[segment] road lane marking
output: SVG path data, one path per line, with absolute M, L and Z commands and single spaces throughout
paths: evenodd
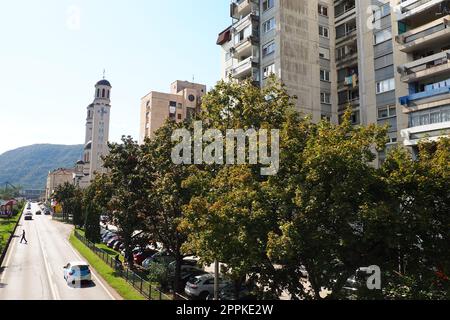
M 92 273 L 91 273 L 104 290 L 109 296 L 112 300 L 116 300 L 116 299 L 110 292 L 102 282 L 96 275 L 93 271 Z M 72 250 L 77 257 L 79 259 L 82 261 L 86 260 L 82 257 L 80 255 L 72 246 L 68 240 L 66 240 L 66 242 L 71 250 Z
M 53 282 L 51 277 L 50 270 L 44 247 L 43 247 L 41 239 L 39 235 L 39 232 L 36 230 L 37 237 L 39 242 L 43 258 L 44 262 L 44 265 L 46 270 L 47 278 L 51 291 L 53 298 L 53 300 L 61 300 L 60 296 L 56 287 Z

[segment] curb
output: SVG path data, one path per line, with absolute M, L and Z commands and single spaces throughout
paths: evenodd
M 13 231 L 12 231 L 3 251 L 0 256 L 0 268 L 3 264 L 3 262 L 7 252 L 9 248 L 9 246 L 15 234 L 17 228 L 22 217 L 24 209 L 23 211 L 22 209 L 18 219 Z

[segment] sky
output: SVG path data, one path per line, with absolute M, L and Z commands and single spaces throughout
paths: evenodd
M 152 90 L 168 92 L 174 80 L 187 80 L 202 83 L 210 88 L 220 79 L 220 47 L 216 45 L 217 35 L 231 23 L 229 16 L 229 0 L 69 0 L 0 0 L 0 153 L 23 146 L 39 143 L 64 144 L 83 144 L 85 132 L 86 108 L 93 100 L 95 83 L 103 77 L 103 70 L 106 69 L 106 79 L 112 83 L 110 141 L 117 142 L 124 135 L 132 135 L 137 141 L 139 134 L 140 99 Z

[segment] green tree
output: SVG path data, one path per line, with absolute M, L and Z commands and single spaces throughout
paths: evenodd
M 127 137 L 122 137 L 122 144 L 115 143 L 109 145 L 110 151 L 108 155 L 104 157 L 104 167 L 109 170 L 109 176 L 106 189 L 103 192 L 109 200 L 107 206 L 111 213 L 113 223 L 118 229 L 118 235 L 123 241 L 130 266 L 133 266 L 133 262 L 132 249 L 135 244 L 134 232 L 142 229 L 142 218 L 139 211 L 146 196 L 142 187 L 142 179 L 139 169 L 139 162 L 142 157 L 141 146 L 129 136 Z
M 83 194 L 81 189 L 77 187 L 70 183 L 67 182 L 58 186 L 55 191 L 53 196 L 55 200 L 62 204 L 63 212 L 63 218 L 67 221 L 69 221 L 69 216 L 71 215 L 73 220 L 72 221 L 73 224 L 79 227 L 82 227 L 84 222 L 83 215 L 82 204 Z
M 102 175 L 97 175 L 88 188 L 84 189 L 83 206 L 85 214 L 85 232 L 86 238 L 95 243 L 100 242 L 100 217 L 106 210 L 108 203 L 112 196 L 112 185 L 107 174 L 100 174 Z
M 183 206 L 189 202 L 191 196 L 189 190 L 183 186 L 183 181 L 187 179 L 189 175 L 189 167 L 182 165 L 175 165 L 171 158 L 171 153 L 177 142 L 172 142 L 171 136 L 175 129 L 183 128 L 187 123 L 176 123 L 172 121 L 168 121 L 155 133 L 155 137 L 151 140 L 147 139 L 143 147 L 143 156 L 140 165 L 141 175 L 143 179 L 142 186 L 145 192 L 146 196 L 142 202 L 141 211 L 145 221 L 145 229 L 152 241 L 161 243 L 164 247 L 175 259 L 175 272 L 174 291 L 179 293 L 184 289 L 179 286 L 179 282 L 181 271 L 181 266 L 184 256 L 181 251 L 182 246 L 186 240 L 186 234 L 179 229 L 180 222 L 183 217 Z
M 436 142 L 420 142 L 418 157 L 414 160 L 408 151 L 401 148 L 393 150 L 388 156 L 382 168 L 380 174 L 386 185 L 390 199 L 390 228 L 384 231 L 384 236 L 389 239 L 384 245 L 389 248 L 392 254 L 386 258 L 383 267 L 386 271 L 384 275 L 387 285 L 384 291 L 384 295 L 389 298 L 416 299 L 448 299 L 450 290 L 450 253 L 448 249 L 450 224 L 450 160 L 450 139 L 444 138 Z
M 279 209 L 271 195 L 271 190 L 267 188 L 270 178 L 261 175 L 261 164 L 236 166 L 206 165 L 194 168 L 190 177 L 185 181 L 185 185 L 190 189 L 194 196 L 189 205 L 185 207 L 186 215 L 181 226 L 189 235 L 185 249 L 196 253 L 207 264 L 217 261 L 227 264 L 227 268 L 223 271 L 234 280 L 236 292 L 237 293 L 243 281 L 249 276 L 252 281 L 260 283 L 261 287 L 270 288 L 269 297 L 278 297 L 282 291 L 272 280 L 276 277 L 275 262 L 267 253 L 267 245 L 269 234 L 277 228 Z M 282 84 L 272 78 L 264 89 L 257 88 L 249 82 L 242 84 L 221 82 L 209 93 L 204 98 L 201 119 L 207 128 L 219 129 L 224 137 L 228 129 L 258 130 L 263 129 L 280 129 L 282 150 L 289 141 L 288 137 L 293 134 L 301 140 L 302 131 L 293 133 L 287 123 L 298 128 L 306 128 L 305 121 L 295 110 L 293 101 Z M 250 146 L 249 139 L 246 139 L 246 151 Z

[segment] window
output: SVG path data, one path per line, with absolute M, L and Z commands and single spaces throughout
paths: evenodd
M 231 52 L 227 51 L 229 52 L 226 52 L 225 56 L 225 60 L 227 61 L 231 59 L 232 55 L 231 56 Z
M 377 32 L 374 35 L 374 39 L 375 45 L 381 43 L 390 39 L 392 39 L 392 33 L 391 28 L 387 28 L 387 29 Z
M 326 6 L 319 4 L 318 6 L 318 10 L 319 14 L 323 16 L 328 17 L 328 8 Z
M 396 107 L 394 106 L 386 106 L 378 108 L 378 119 L 383 119 L 396 116 Z
M 105 89 L 103 89 L 102 92 L 102 96 L 104 99 L 105 95 Z
M 319 47 L 319 57 L 325 59 L 330 60 L 330 49 Z
M 322 92 L 320 93 L 321 97 L 321 103 L 326 104 L 331 104 L 331 94 L 326 92 Z
M 182 115 L 180 114 L 177 115 L 179 121 L 180 120 L 182 119 Z
M 264 0 L 263 3 L 263 11 L 266 11 L 274 7 L 274 0 Z
M 265 67 L 264 66 L 263 73 L 264 79 L 268 78 L 270 75 L 275 73 L 275 64 L 270 64 L 272 65 L 269 65 Z
M 263 23 L 263 32 L 266 33 L 274 29 L 275 29 L 275 18 L 272 18 Z
M 324 26 L 319 25 L 319 36 L 326 38 L 329 38 L 329 28 Z
M 328 81 L 329 83 L 330 79 L 330 71 L 321 69 L 320 72 L 320 80 L 323 81 Z
M 262 49 L 263 57 L 265 57 L 275 52 L 275 42 L 273 41 L 270 42 L 264 45 Z
M 378 94 L 390 91 L 395 90 L 395 79 L 393 78 L 385 80 L 376 83 L 376 93 Z

